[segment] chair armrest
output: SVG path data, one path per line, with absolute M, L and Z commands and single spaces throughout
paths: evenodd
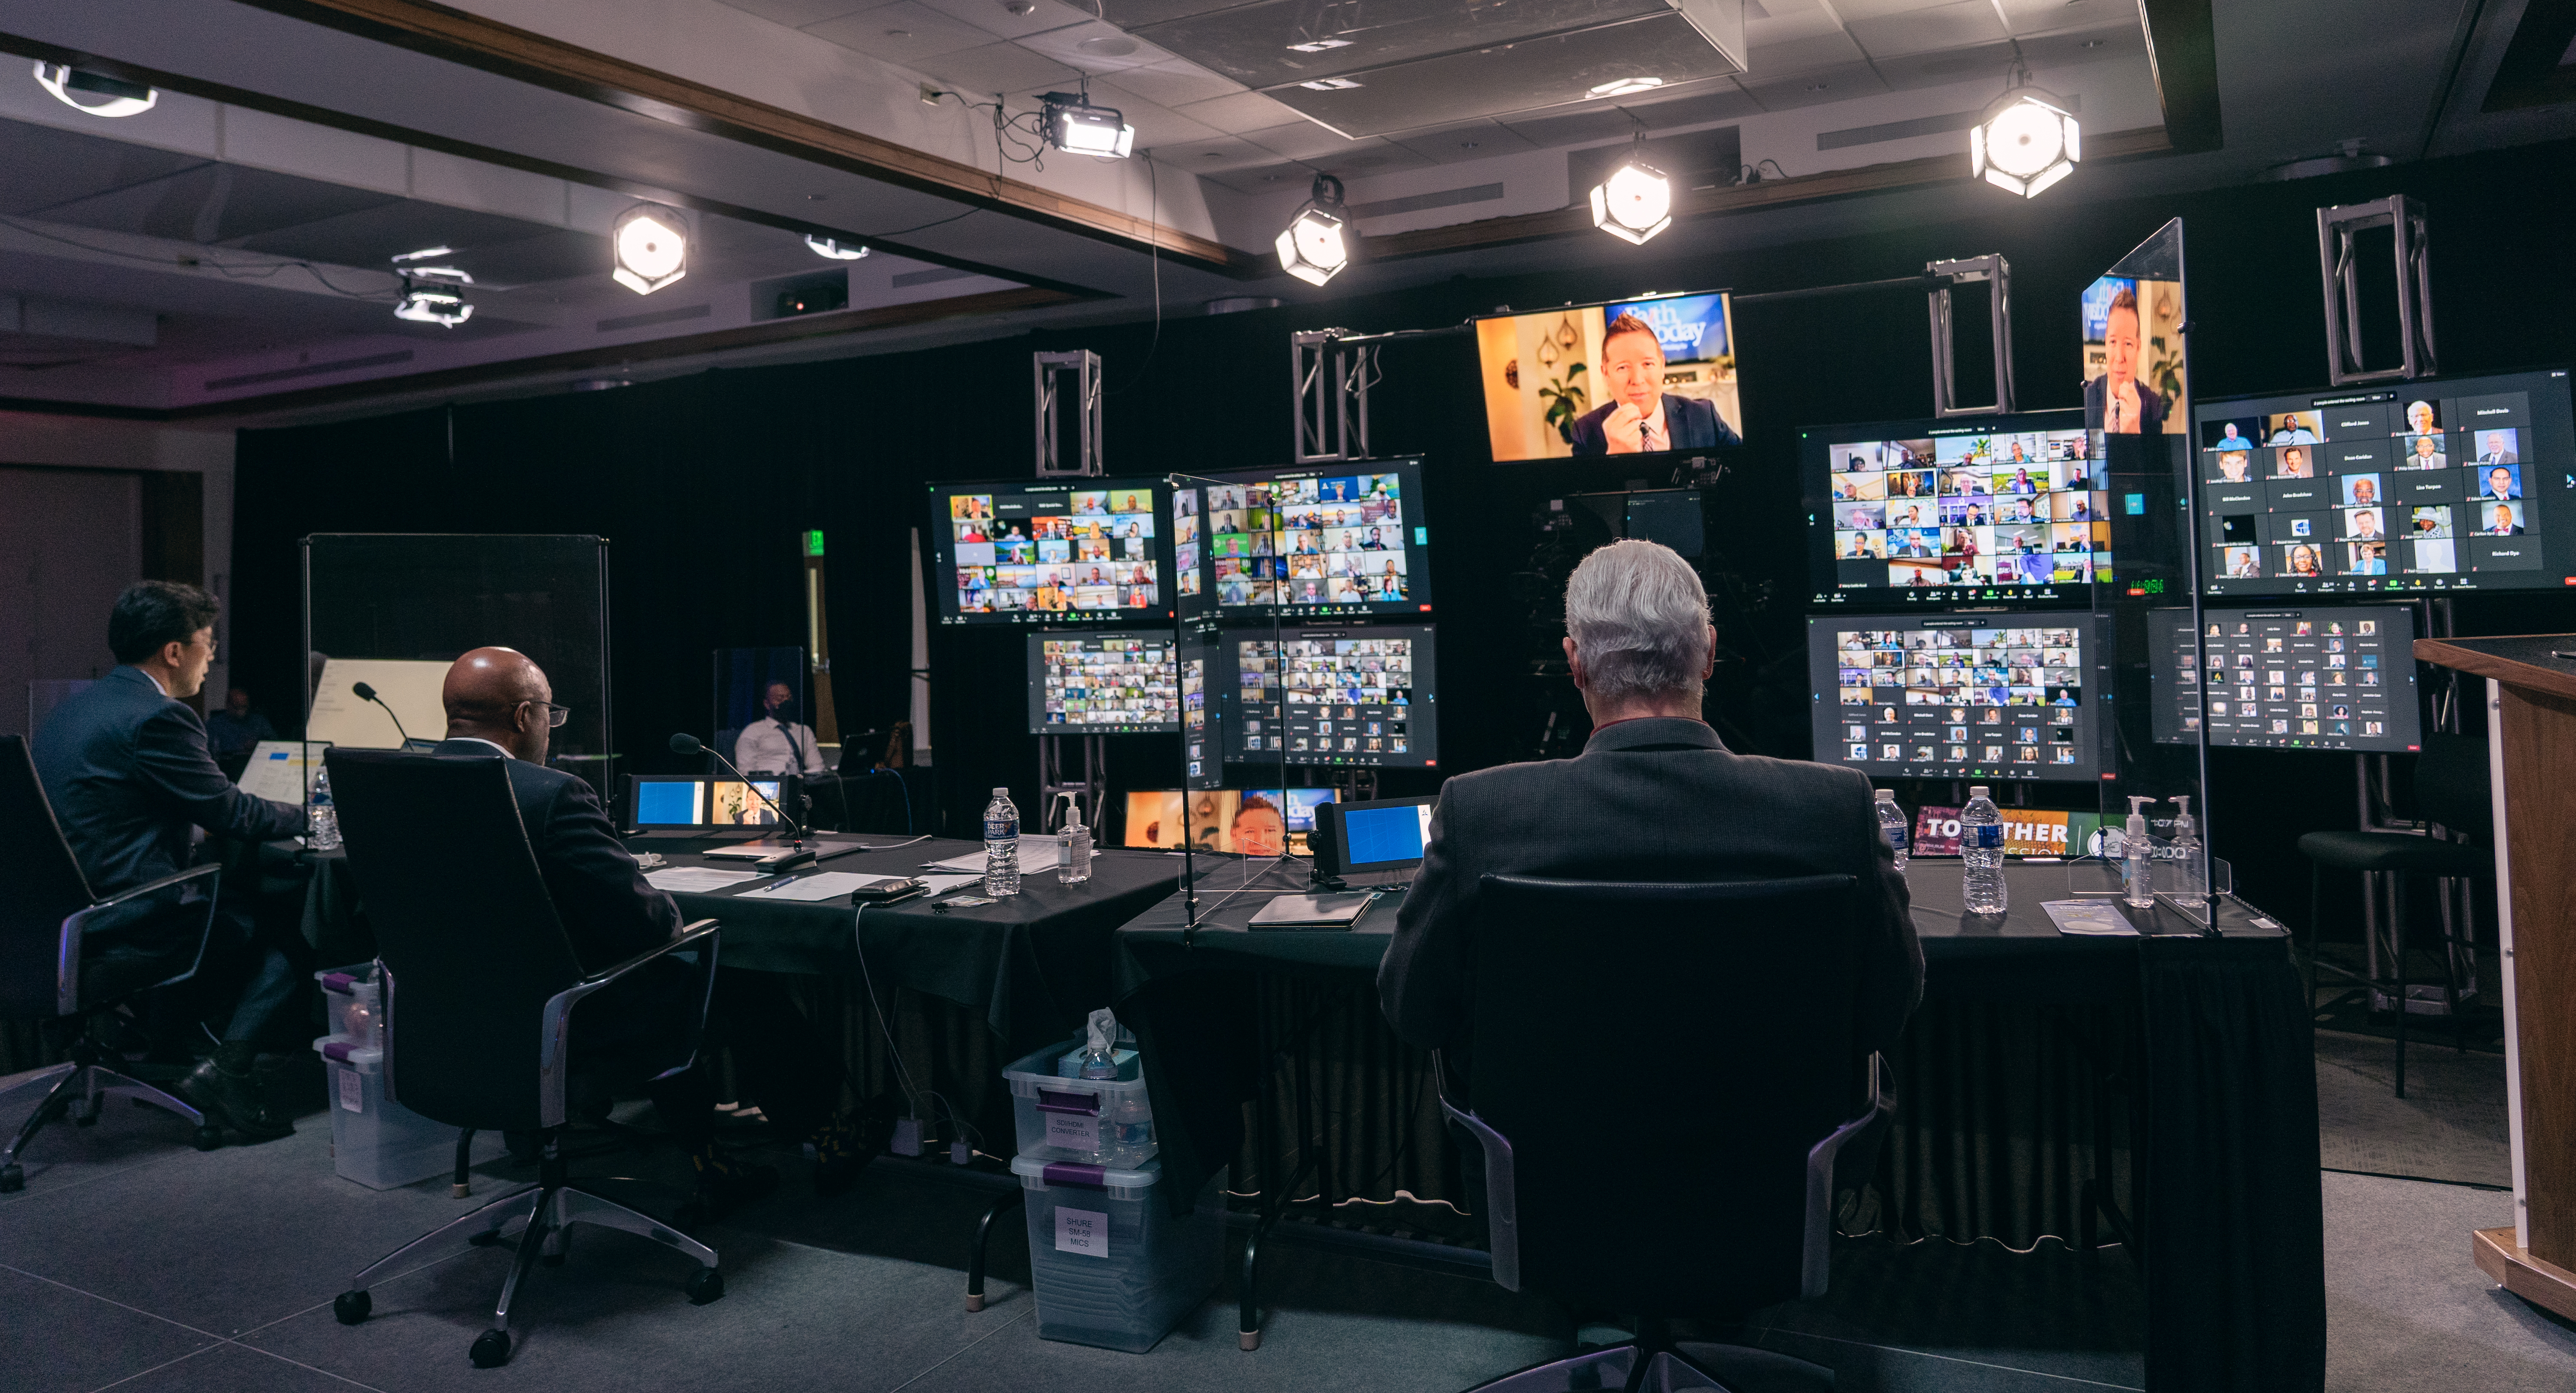
M 565 1096 L 570 1053 L 571 1013 L 583 1000 L 655 960 L 680 952 L 704 949 L 698 963 L 696 1020 L 702 1029 L 711 994 L 719 951 L 719 920 L 705 919 L 683 925 L 671 938 L 621 962 L 585 977 L 548 1000 L 542 1014 L 540 1060 L 540 1114 L 546 1127 L 562 1126 L 567 1116 Z M 694 1043 L 687 1059 L 656 1077 L 667 1077 L 684 1071 L 696 1062 Z
M 1444 1115 L 1464 1127 L 1478 1142 L 1485 1156 L 1488 1245 L 1494 1281 L 1506 1290 L 1520 1291 L 1513 1153 L 1509 1140 L 1481 1119 L 1453 1101 L 1446 1079 L 1445 1059 L 1440 1051 L 1433 1052 L 1435 1090 Z
M 1863 1111 L 1816 1144 L 1809 1153 L 1807 1203 L 1801 1278 L 1802 1299 L 1815 1300 L 1826 1293 L 1830 1261 L 1833 1184 L 1836 1158 L 1845 1145 L 1895 1110 L 1888 1068 L 1882 1054 L 1874 1053 L 1869 1057 L 1870 1094 Z
M 201 963 L 216 899 L 221 867 L 214 863 L 188 869 L 126 890 L 85 907 L 66 918 L 61 924 L 57 954 L 57 1014 L 70 1016 L 80 1011 L 79 971 L 84 935 L 91 921 L 100 914 L 192 882 L 204 882 L 205 921 L 198 934 L 198 952 L 187 971 L 157 985 L 166 985 L 193 975 Z

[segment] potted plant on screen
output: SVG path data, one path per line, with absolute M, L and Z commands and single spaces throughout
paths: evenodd
M 1539 389 L 1538 396 L 1548 403 L 1542 422 L 1555 428 L 1568 446 L 1573 444 L 1572 428 L 1575 421 L 1588 410 L 1588 394 L 1583 380 L 1587 372 L 1586 366 L 1581 360 L 1569 363 L 1562 378 L 1551 379 L 1548 385 Z

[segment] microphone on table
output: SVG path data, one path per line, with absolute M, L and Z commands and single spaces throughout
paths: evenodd
M 387 711 L 394 723 L 405 747 L 412 743 L 395 710 L 380 698 L 376 690 L 368 682 L 360 681 L 352 685 L 352 692 L 363 701 L 375 703 Z
M 793 844 L 801 844 L 804 838 L 803 830 L 751 779 L 722 756 L 695 737 L 686 733 L 674 733 L 669 740 L 669 747 L 674 753 L 685 754 L 706 753 L 741 781 L 779 817 Z

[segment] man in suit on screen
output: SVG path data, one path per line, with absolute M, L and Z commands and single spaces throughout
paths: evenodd
M 2104 373 L 2085 385 L 2085 427 L 2115 434 L 2162 434 L 2170 404 L 2137 375 L 2142 345 L 2138 299 L 2134 288 L 2122 288 L 2113 294 L 2107 313 L 2104 344 L 2106 364 Z
M 1605 328 L 1601 351 L 1601 378 L 1611 394 L 1611 402 L 1577 418 L 1572 427 L 1572 453 L 1577 456 L 1646 453 L 1671 450 L 1733 448 L 1743 443 L 1710 402 L 1664 392 L 1665 358 L 1656 330 L 1638 315 L 1623 313 Z

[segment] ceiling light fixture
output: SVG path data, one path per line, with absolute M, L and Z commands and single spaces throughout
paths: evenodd
M 1363 84 L 1357 80 L 1346 77 L 1331 77 L 1321 79 L 1302 81 L 1298 85 L 1304 88 L 1320 91 L 1334 91 L 1360 88 Z
M 438 324 L 450 329 L 466 322 L 474 310 L 458 293 L 443 288 L 414 286 L 407 282 L 405 292 L 394 310 L 395 317 L 406 321 Z
M 1349 216 L 1344 205 L 1344 188 L 1340 180 L 1329 174 L 1316 174 L 1309 200 L 1299 208 L 1286 229 L 1277 236 L 1275 249 L 1285 272 L 1321 287 L 1346 267 L 1350 259 Z
M 1643 132 L 1629 154 L 1589 195 L 1596 228 L 1639 246 L 1671 225 L 1672 192 L 1669 177 L 1643 159 Z
M 806 245 L 819 256 L 836 261 L 850 261 L 862 259 L 869 255 L 869 248 L 864 245 L 844 244 L 836 239 L 809 233 L 805 238 Z
M 1973 176 L 2028 199 L 2069 175 L 2081 158 L 2080 125 L 2061 98 L 2029 84 L 2028 70 L 2016 65 L 2017 82 L 1985 110 L 1980 123 L 1969 130 Z
M 1042 93 L 1043 126 L 1048 142 L 1061 151 L 1105 158 L 1125 158 L 1131 154 L 1135 130 L 1116 109 L 1091 105 L 1086 94 Z
M 1323 38 L 1310 41 L 1287 45 L 1289 51 L 1305 53 L 1318 53 L 1351 45 L 1353 41 L 1341 38 Z
M 612 228 L 613 280 L 640 295 L 648 295 L 682 279 L 686 275 L 687 239 L 684 219 L 673 209 L 653 203 L 638 203 L 620 215 Z
M 147 85 L 71 68 L 67 65 L 38 61 L 34 66 L 35 80 L 58 100 L 89 115 L 118 119 L 153 109 L 157 101 L 157 90 Z
M 1627 96 L 1656 89 L 1663 85 L 1663 78 L 1643 75 L 1616 79 L 1598 84 L 1589 89 L 1589 96 L 1596 98 Z

